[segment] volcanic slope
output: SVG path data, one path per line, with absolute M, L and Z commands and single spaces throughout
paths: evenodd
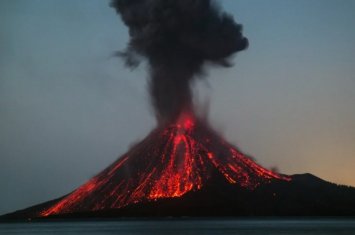
M 61 214 L 117 209 L 128 205 L 147 202 L 165 198 L 176 198 L 180 197 L 188 192 L 201 190 L 211 178 L 216 170 L 222 175 L 229 184 L 237 185 L 248 190 L 253 190 L 262 184 L 270 182 L 274 179 L 279 180 L 289 181 L 290 177 L 272 172 L 260 166 L 240 152 L 233 146 L 224 141 L 218 134 L 214 132 L 203 122 L 199 121 L 192 115 L 181 115 L 177 122 L 154 130 L 142 141 L 121 157 L 117 161 L 74 191 L 52 205 L 41 211 L 37 216 L 42 217 Z

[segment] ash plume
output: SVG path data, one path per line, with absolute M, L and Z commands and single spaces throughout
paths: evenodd
M 119 53 L 125 60 L 127 66 L 133 67 L 138 66 L 141 59 L 147 60 L 149 67 L 150 77 L 149 90 L 157 118 L 159 123 L 172 122 L 176 120 L 181 112 L 188 110 L 192 111 L 192 96 L 190 88 L 190 81 L 195 77 L 202 74 L 203 65 L 207 63 L 226 67 L 231 66 L 229 59 L 235 53 L 248 48 L 248 40 L 242 34 L 242 26 L 234 21 L 233 17 L 219 10 L 218 6 L 211 0 L 112 0 L 111 5 L 117 12 L 129 29 L 130 40 L 125 51 Z

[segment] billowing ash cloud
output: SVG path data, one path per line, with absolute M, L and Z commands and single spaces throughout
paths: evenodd
M 159 122 L 165 122 L 174 121 L 183 110 L 192 109 L 192 96 L 189 83 L 194 77 L 202 72 L 202 66 L 207 62 L 227 67 L 231 64 L 227 60 L 236 52 L 246 49 L 249 41 L 242 34 L 242 26 L 236 23 L 231 16 L 219 10 L 215 3 L 210 0 L 112 0 L 111 5 L 121 16 L 123 21 L 129 28 L 130 41 L 125 51 L 119 54 L 125 58 L 127 66 L 134 67 L 138 65 L 141 58 L 147 59 L 150 69 L 150 91 L 153 105 Z

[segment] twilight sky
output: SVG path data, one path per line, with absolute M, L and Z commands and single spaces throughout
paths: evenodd
M 120 60 L 111 56 L 114 51 L 125 48 L 128 36 L 126 29 L 106 0 L 0 0 L 0 214 L 25 207 L 61 196 L 71 191 L 110 164 L 134 143 L 142 139 L 155 125 L 146 90 L 146 75 L 144 66 L 133 72 L 125 68 Z M 249 39 L 250 47 L 235 58 L 235 67 L 228 69 L 210 69 L 208 78 L 196 84 L 196 100 L 202 103 L 210 102 L 209 120 L 226 138 L 267 168 L 276 167 L 283 173 L 291 174 L 309 172 L 333 182 L 355 186 L 355 14 L 355 1 L 349 0 L 237 0 L 219 0 L 223 8 L 235 16 L 236 20 L 244 25 L 244 33 Z

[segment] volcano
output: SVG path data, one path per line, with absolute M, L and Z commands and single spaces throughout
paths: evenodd
M 33 219 L 60 218 L 151 216 L 213 216 L 260 215 L 355 215 L 355 188 L 334 185 L 309 174 L 289 176 L 273 172 L 264 168 L 242 153 L 234 146 L 228 143 L 217 133 L 212 130 L 207 123 L 198 119 L 191 113 L 184 113 L 177 121 L 154 129 L 144 140 L 137 144 L 110 166 L 71 193 L 58 199 L 7 215 L 3 219 L 20 219 L 29 218 Z

